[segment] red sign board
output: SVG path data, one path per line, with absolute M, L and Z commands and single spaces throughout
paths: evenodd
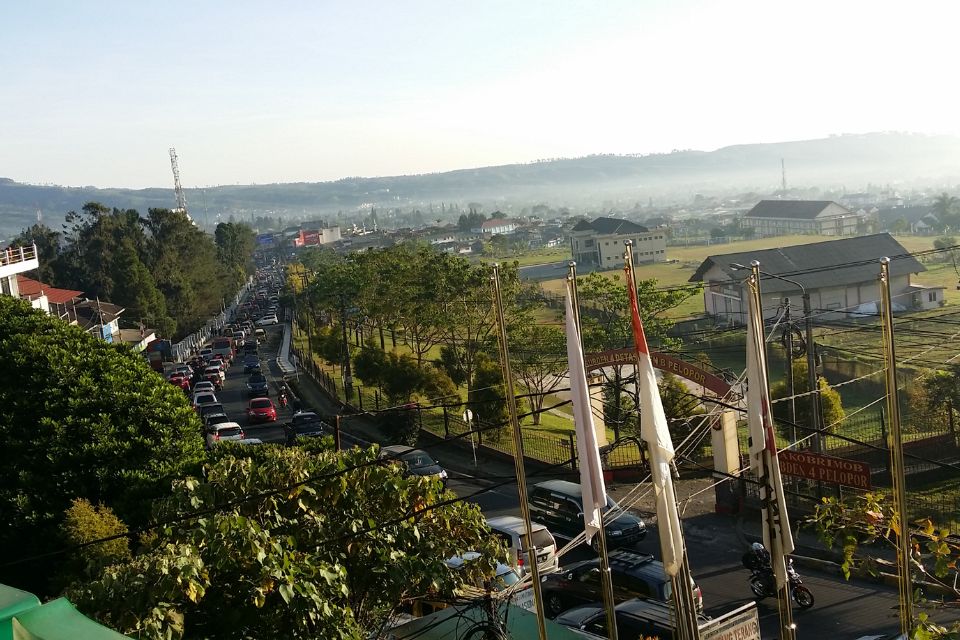
M 650 352 L 651 360 L 654 367 L 687 379 L 706 388 L 719 396 L 723 397 L 730 391 L 731 387 L 725 380 L 706 371 L 700 367 L 657 352 Z M 632 365 L 637 361 L 635 349 L 626 348 L 595 353 L 584 354 L 586 371 L 617 365 Z
M 777 453 L 781 472 L 789 475 L 867 490 L 871 488 L 871 472 L 869 464 L 863 462 L 813 453 L 788 451 Z

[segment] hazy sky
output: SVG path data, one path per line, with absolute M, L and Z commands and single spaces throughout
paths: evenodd
M 598 153 L 644 153 L 689 148 L 709 150 L 730 144 L 812 138 L 830 134 L 890 130 L 941 133 L 959 133 L 956 35 L 960 6 L 956 1 L 742 0 L 455 1 L 354 0 L 151 2 L 8 0 L 0 8 L 0 176 L 33 183 L 134 187 L 171 185 L 168 147 L 177 147 L 184 186 L 330 180 L 343 177 L 407 174 Z

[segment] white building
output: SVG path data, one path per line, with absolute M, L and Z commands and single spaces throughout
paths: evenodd
M 794 200 L 762 200 L 743 216 L 741 223 L 744 228 L 753 228 L 757 237 L 797 234 L 810 234 L 832 236 L 855 235 L 871 219 L 864 214 L 858 214 L 832 201 Z
M 636 264 L 666 261 L 666 236 L 662 229 L 650 229 L 628 220 L 606 217 L 599 217 L 591 222 L 581 221 L 574 226 L 570 233 L 571 251 L 573 259 L 579 265 L 589 265 L 604 269 L 618 268 L 623 265 L 624 244 L 626 240 L 633 240 L 633 259 Z
M 17 275 L 39 268 L 39 263 L 36 245 L 26 247 L 10 247 L 0 250 L 0 293 L 7 296 L 20 297 Z M 46 310 L 46 299 L 38 299 L 29 301 L 34 307 Z
M 895 310 L 928 309 L 944 306 L 944 288 L 916 285 L 911 282 L 912 275 L 926 271 L 925 267 L 888 233 L 784 247 L 710 256 L 699 267 L 689 281 L 704 283 L 704 301 L 706 314 L 726 323 L 744 324 L 748 305 L 742 293 L 742 283 L 749 275 L 749 269 L 738 269 L 732 265 L 749 266 L 753 260 L 758 261 L 762 271 L 794 280 L 802 285 L 810 295 L 811 309 L 824 321 L 846 319 L 862 314 L 875 315 L 880 294 L 878 285 L 879 261 L 882 257 L 903 256 L 890 262 L 892 302 Z M 783 298 L 790 298 L 792 309 L 802 306 L 801 290 L 797 285 L 774 278 L 764 278 L 762 282 L 762 304 L 765 318 L 776 317 Z

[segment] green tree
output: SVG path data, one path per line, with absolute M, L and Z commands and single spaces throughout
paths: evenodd
M 166 309 L 166 301 L 156 286 L 153 278 L 149 271 L 141 261 L 130 240 L 125 240 L 118 247 L 113 256 L 112 272 L 124 275 L 116 280 L 111 301 L 125 308 L 125 314 L 130 318 L 143 321 L 146 325 L 157 329 L 162 336 L 171 336 L 175 334 L 176 322 L 168 316 Z
M 151 371 L 144 359 L 123 346 L 110 345 L 8 296 L 0 296 L 0 355 L 7 364 L 0 372 L 0 434 L 7 471 L 0 479 L 0 543 L 27 556 L 57 547 L 64 512 L 76 497 L 109 506 L 130 526 L 141 525 L 149 514 L 149 501 L 164 492 L 171 481 L 195 466 L 204 457 L 200 423 L 184 394 Z M 2 571 L 1 581 L 45 590 L 37 581 L 54 573 L 52 567 L 42 563 L 19 565 Z
M 510 350 L 512 368 L 518 380 L 533 394 L 529 397 L 531 407 L 533 424 L 540 425 L 545 396 L 560 386 L 568 369 L 565 334 L 558 327 L 529 322 L 516 327 L 509 336 Z
M 936 216 L 945 230 L 951 230 L 955 231 L 960 230 L 960 205 L 960 199 L 945 192 L 943 192 L 935 198 L 931 208 L 932 213 Z
M 43 224 L 38 223 L 22 231 L 20 235 L 13 241 L 12 246 L 24 246 L 36 244 L 37 248 L 39 265 L 38 275 L 40 280 L 49 284 L 56 281 L 57 266 L 60 256 L 62 235 Z
M 128 531 L 126 525 L 114 514 L 110 508 L 102 504 L 95 507 L 85 498 L 76 498 L 66 512 L 62 530 L 66 544 L 71 547 L 80 547 L 74 553 L 74 560 L 80 566 L 72 575 L 81 575 L 88 578 L 98 575 L 106 566 L 130 559 L 131 554 L 127 538 L 122 537 L 96 544 L 88 544 L 93 541 L 117 535 L 125 535 Z
M 148 548 L 128 562 L 108 567 L 98 580 L 78 584 L 68 594 L 81 610 L 121 632 L 143 638 L 377 638 L 385 623 L 401 604 L 419 598 L 451 598 L 462 583 L 492 574 L 496 562 L 506 555 L 501 543 L 488 533 L 479 508 L 463 501 L 440 506 L 449 496 L 439 480 L 406 475 L 399 464 L 377 464 L 375 449 L 355 449 L 339 452 L 265 446 L 256 448 L 219 446 L 203 473 L 204 481 L 191 476 L 176 483 L 163 512 L 178 513 L 211 510 L 198 518 L 187 519 L 158 531 Z M 448 570 L 444 559 L 474 549 L 483 555 L 464 572 Z
M 680 378 L 668 372 L 664 372 L 658 384 L 659 392 L 673 443 L 676 447 L 687 438 L 692 432 L 700 427 L 704 418 L 705 410 L 699 398 L 691 392 Z M 706 439 L 699 439 L 693 449 L 687 449 L 687 455 L 692 456 L 701 452 L 708 443 Z
M 824 429 L 843 421 L 845 415 L 840 394 L 835 389 L 831 388 L 825 378 L 819 375 L 817 381 L 820 392 L 820 406 Z M 805 394 L 809 389 L 807 374 L 807 364 L 805 359 L 797 359 L 793 361 L 794 394 Z M 786 421 L 790 420 L 788 402 L 774 402 L 773 407 L 774 416 L 778 421 L 777 426 L 782 436 L 789 439 L 794 430 Z M 803 426 L 812 426 L 809 396 L 803 396 L 795 400 L 795 405 L 797 424 Z M 770 392 L 773 400 L 790 397 L 785 380 L 772 385 Z M 799 439 L 812 433 L 798 428 L 795 433 Z
M 214 234 L 218 258 L 231 282 L 230 288 L 237 291 L 255 270 L 253 259 L 253 255 L 256 245 L 256 235 L 251 227 L 243 223 L 219 223 L 216 228 Z

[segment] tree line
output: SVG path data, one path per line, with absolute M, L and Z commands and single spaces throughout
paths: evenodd
M 88 298 L 111 302 L 125 308 L 124 319 L 156 329 L 161 336 L 176 339 L 193 332 L 219 311 L 222 303 L 234 295 L 253 271 L 254 232 L 247 224 L 225 223 L 218 225 L 213 237 L 199 229 L 184 213 L 165 209 L 150 209 L 145 217 L 133 209 L 111 209 L 99 203 L 88 203 L 78 212 L 70 210 L 60 232 L 39 223 L 24 230 L 13 244 L 36 243 L 40 262 L 40 280 L 57 287 L 82 291 Z

